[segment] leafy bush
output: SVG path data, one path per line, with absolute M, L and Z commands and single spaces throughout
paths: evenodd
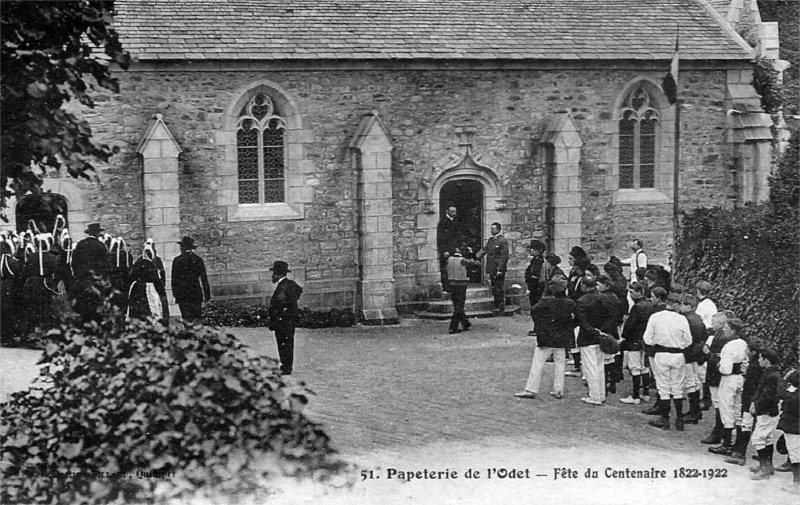
M 315 311 L 305 308 L 300 310 L 300 318 L 298 326 L 304 328 L 350 327 L 356 324 L 356 316 L 350 308 L 340 309 L 330 309 L 326 311 Z
M 679 241 L 678 279 L 685 285 L 690 286 L 701 280 L 708 280 L 713 286 L 711 297 L 719 307 L 732 310 L 744 321 L 746 336 L 762 338 L 772 343 L 780 355 L 782 367 L 796 367 L 798 358 L 798 336 L 800 332 L 800 318 L 797 311 L 800 306 L 800 285 L 797 274 L 797 266 L 800 262 L 800 241 L 797 212 L 787 214 L 784 208 L 779 213 L 773 205 L 763 204 L 730 210 L 718 208 L 697 210 L 683 219 Z
M 233 502 L 268 493 L 270 479 L 283 475 L 329 478 L 343 465 L 333 455 L 328 436 L 301 413 L 309 392 L 304 386 L 287 386 L 280 377 L 275 360 L 264 357 L 251 357 L 236 337 L 201 325 L 166 328 L 154 321 L 126 321 L 118 315 L 80 326 L 66 325 L 49 331 L 42 362 L 46 364 L 39 381 L 29 391 L 12 394 L 10 402 L 1 405 L 2 483 L 1 503 L 52 503 L 163 502 L 201 497 L 217 502 L 223 495 Z
M 267 327 L 269 318 L 267 306 L 262 304 L 254 305 L 245 305 L 225 302 L 208 304 L 204 309 L 203 319 L 205 324 L 213 326 L 242 327 Z M 340 309 L 331 309 L 323 311 L 315 311 L 308 308 L 300 309 L 298 327 L 309 328 L 351 327 L 357 323 L 356 316 L 350 308 Z
M 206 305 L 203 309 L 203 322 L 208 325 L 222 327 L 222 326 L 233 327 L 267 327 L 269 318 L 267 306 L 262 304 L 254 305 L 248 305 L 220 302 L 213 302 Z

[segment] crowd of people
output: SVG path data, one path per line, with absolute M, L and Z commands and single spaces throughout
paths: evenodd
M 73 311 L 85 321 L 98 320 L 103 316 L 98 310 L 107 300 L 129 318 L 154 318 L 168 325 L 170 315 L 167 294 L 167 278 L 163 262 L 152 239 L 146 239 L 141 248 L 141 255 L 135 261 L 124 238 L 106 234 L 99 223 L 90 223 L 85 230 L 86 238 L 73 245 L 66 221 L 59 215 L 51 229 L 31 221 L 25 232 L 0 231 L 0 293 L 2 304 L 0 327 L 4 341 L 10 343 L 29 334 L 38 326 L 47 326 L 58 322 L 66 311 Z M 287 276 L 290 271 L 287 263 L 279 260 L 270 268 L 276 288 L 269 302 L 269 329 L 275 332 L 282 376 L 293 372 L 295 327 L 299 318 L 298 300 L 304 290 Z M 170 287 L 185 322 L 201 322 L 203 303 L 210 301 L 211 291 L 203 259 L 195 253 L 196 247 L 193 237 L 185 236 L 178 243 L 181 253 L 172 260 Z
M 65 309 L 73 311 L 86 321 L 99 318 L 98 309 L 106 298 L 129 318 L 156 318 L 166 322 L 169 318 L 166 284 L 167 280 L 163 262 L 151 238 L 141 245 L 141 256 L 135 260 L 124 238 L 106 233 L 99 223 L 89 223 L 85 230 L 86 238 L 74 244 L 64 218 L 58 215 L 52 227 L 31 221 L 23 232 L 3 231 L 0 235 L 0 282 L 3 308 L 1 325 L 6 339 L 27 335 L 39 325 L 50 324 L 62 316 Z M 179 243 L 182 254 L 174 259 L 172 271 L 172 291 L 186 321 L 200 319 L 202 303 L 210 300 L 210 289 L 203 260 L 194 253 L 194 239 L 185 237 Z
M 629 393 L 618 400 L 631 406 L 654 401 L 641 413 L 658 417 L 647 423 L 657 429 L 682 431 L 701 420 L 704 412 L 713 410 L 716 422 L 711 433 L 699 442 L 710 445 L 709 452 L 723 456 L 729 464 L 745 465 L 748 446 L 753 445 L 758 463 L 751 476 L 754 480 L 766 480 L 777 471 L 793 471 L 793 492 L 800 486 L 800 451 L 798 370 L 780 375 L 777 352 L 764 341 L 745 337 L 743 323 L 731 310 L 719 310 L 711 297 L 712 285 L 704 280 L 689 288 L 671 283 L 669 267 L 650 265 L 639 240 L 631 241 L 632 257 L 623 261 L 613 256 L 600 270 L 580 246 L 569 251 L 569 274 L 558 268 L 560 257 L 546 253 L 545 243 L 534 239 L 530 244 L 531 259 L 525 275 L 534 327 L 529 333 L 538 339 L 525 389 L 514 396 L 533 400 L 539 395 L 545 363 L 551 359 L 555 365 L 553 387 L 549 394 L 557 399 L 564 398 L 565 376 L 581 377 L 589 392 L 580 400 L 587 404 L 600 407 L 623 385 L 625 368 L 630 375 Z M 789 459 L 777 468 L 772 465 L 776 444 Z M 629 279 L 622 273 L 624 264 L 632 268 Z M 565 370 L 571 353 L 573 370 Z

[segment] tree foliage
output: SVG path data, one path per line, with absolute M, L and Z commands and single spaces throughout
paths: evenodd
M 3 0 L 0 4 L 2 73 L 0 80 L 0 108 L 2 119 L 0 138 L 0 209 L 5 209 L 9 196 L 40 192 L 42 179 L 49 169 L 64 170 L 72 177 L 90 178 L 94 170 L 93 161 L 106 161 L 113 153 L 112 149 L 93 140 L 90 126 L 82 117 L 64 108 L 69 102 L 91 107 L 95 106 L 89 92 L 97 86 L 118 92 L 118 81 L 111 76 L 110 66 L 113 61 L 123 68 L 128 68 L 129 58 L 112 26 L 113 1 L 9 1 Z
M 792 64 L 784 71 L 782 91 L 784 114 L 789 115 L 800 115 L 800 65 L 796 62 L 800 61 L 800 38 L 798 34 L 800 30 L 800 10 L 797 0 L 759 0 L 758 5 L 763 22 L 779 22 L 780 50 L 780 58 Z
M 796 213 L 800 207 L 800 130 L 793 130 L 787 147 L 781 156 L 769 179 L 770 185 L 770 200 L 775 210 L 783 214 L 790 213 Z
M 303 385 L 288 386 L 279 374 L 276 361 L 265 357 L 252 357 L 235 337 L 215 329 L 198 325 L 166 328 L 154 320 L 127 322 L 117 313 L 98 322 L 64 325 L 40 335 L 46 343 L 43 361 L 46 365 L 38 386 L 12 395 L 0 412 L 0 441 L 2 445 L 2 503 L 160 503 L 201 498 L 211 502 L 239 503 L 269 493 L 273 480 L 286 475 L 325 479 L 335 476 L 344 464 L 335 458 L 328 436 L 302 413 L 309 392 Z

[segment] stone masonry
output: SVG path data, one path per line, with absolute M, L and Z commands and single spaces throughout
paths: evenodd
M 657 262 L 665 260 L 665 248 L 672 235 L 670 180 L 658 202 L 620 202 L 614 186 L 616 107 L 633 83 L 647 81 L 656 91 L 665 70 L 641 65 L 611 69 L 576 63 L 572 69 L 524 68 L 501 70 L 470 68 L 433 69 L 417 68 L 314 69 L 234 70 L 209 63 L 202 66 L 140 66 L 120 74 L 121 95 L 104 96 L 90 120 L 99 139 L 122 149 L 101 177 L 100 191 L 92 194 L 94 208 L 119 204 L 113 195 L 134 191 L 126 177 L 109 177 L 113 173 L 136 174 L 144 169 L 134 150 L 157 113 L 183 151 L 177 159 L 181 223 L 174 236 L 193 235 L 210 272 L 214 298 L 263 299 L 271 290 L 264 272 L 274 259 L 285 259 L 305 285 L 301 305 L 313 307 L 358 307 L 359 258 L 364 237 L 359 228 L 358 171 L 351 161 L 350 148 L 363 117 L 376 111 L 391 141 L 392 272 L 397 306 L 429 298 L 438 283 L 435 243 L 436 214 L 430 214 L 436 194 L 446 176 L 479 179 L 485 186 L 484 240 L 492 220 L 501 220 L 511 244 L 508 283 L 520 282 L 527 260 L 526 242 L 535 237 L 554 242 L 556 252 L 566 258 L 567 245 L 580 242 L 601 263 L 611 254 L 627 255 L 625 244 L 633 235 L 643 239 Z M 230 187 L 219 170 L 231 159 L 226 147 L 219 145 L 229 112 L 252 82 L 286 94 L 277 98 L 297 109 L 297 147 L 290 148 L 287 172 L 298 187 L 289 214 L 278 219 L 230 220 Z M 680 96 L 683 100 L 680 201 L 683 210 L 729 202 L 733 191 L 728 168 L 731 154 L 726 145 L 724 101 L 727 81 L 726 69 L 696 65 L 682 69 Z M 560 202 L 548 196 L 549 175 L 543 138 L 558 115 L 569 119 L 571 143 L 562 145 L 569 164 L 565 181 L 557 171 L 554 181 L 576 195 Z M 456 125 L 475 125 L 471 147 L 474 164 L 459 175 L 457 163 L 465 157 L 456 135 Z M 673 149 L 668 110 L 664 110 L 659 159 L 670 160 Z M 146 224 L 133 219 L 124 223 L 110 219 L 112 232 L 142 237 Z M 580 228 L 561 237 L 547 237 L 554 219 Z M 144 189 L 130 200 L 144 200 Z

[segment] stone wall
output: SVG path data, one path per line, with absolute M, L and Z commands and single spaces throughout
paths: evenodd
M 214 279 L 214 296 L 264 296 L 251 283 L 269 281 L 262 273 L 276 259 L 287 260 L 293 270 L 302 271 L 309 306 L 353 306 L 352 289 L 357 278 L 356 179 L 347 148 L 363 115 L 377 110 L 393 142 L 394 271 L 399 302 L 427 298 L 438 277 L 435 258 L 421 251 L 430 250 L 432 237 L 419 223 L 424 209 L 419 197 L 422 174 L 457 149 L 454 130 L 459 123 L 477 126 L 473 148 L 484 164 L 494 170 L 506 190 L 510 225 L 504 230 L 511 243 L 509 282 L 519 282 L 527 260 L 526 242 L 545 233 L 546 169 L 538 142 L 553 113 L 569 110 L 584 141 L 581 164 L 583 187 L 583 242 L 589 252 L 604 260 L 610 254 L 629 255 L 625 243 L 632 234 L 644 239 L 657 258 L 671 239 L 672 204 L 656 206 L 614 205 L 604 182 L 612 170 L 603 154 L 611 142 L 609 130 L 614 104 L 630 81 L 640 76 L 660 83 L 664 70 L 437 70 L 218 71 L 134 70 L 120 73 L 121 95 L 98 95 L 98 107 L 89 119 L 99 139 L 122 149 L 103 173 L 100 190 L 89 199 L 110 229 L 137 243 L 143 239 L 141 161 L 134 152 L 154 113 L 160 113 L 182 150 L 179 168 L 181 235 L 193 235 Z M 313 168 L 306 175 L 306 184 L 314 188 L 312 202 L 305 205 L 304 220 L 227 222 L 225 211 L 216 204 L 220 186 L 216 170 L 224 155 L 215 143 L 215 133 L 222 128 L 225 110 L 239 98 L 232 91 L 257 80 L 271 80 L 291 95 L 314 139 L 305 146 L 305 156 Z M 687 104 L 682 117 L 681 208 L 718 204 L 728 196 L 723 101 L 726 72 L 711 70 L 682 70 L 680 94 Z M 237 288 L 227 274 L 251 276 Z M 568 251 L 555 251 L 565 259 Z

